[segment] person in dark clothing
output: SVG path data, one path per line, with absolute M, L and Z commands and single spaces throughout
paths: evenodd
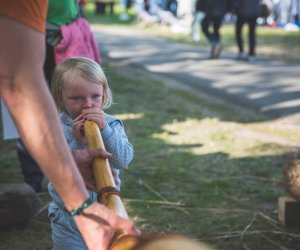
M 149 12 L 150 8 L 150 4 L 149 0 L 145 0 L 143 1 L 144 5 L 144 10 L 147 12 Z
M 237 16 L 235 27 L 235 31 L 236 41 L 239 51 L 237 58 L 239 60 L 247 60 L 253 62 L 256 60 L 255 54 L 256 42 L 256 31 L 257 19 L 261 13 L 261 0 L 254 0 L 250 1 L 246 0 L 234 0 L 232 6 L 233 11 Z M 248 24 L 249 29 L 248 33 L 249 45 L 249 51 L 247 56 L 244 52 L 244 43 L 242 35 L 242 29 L 244 24 Z
M 34 190 L 38 193 L 42 191 L 42 184 L 44 176 L 44 175 L 39 166 L 27 150 L 22 140 L 18 139 L 16 144 L 17 154 L 20 164 L 25 183 L 29 184 Z
M 170 0 L 166 1 L 166 3 L 164 9 L 173 13 L 175 17 L 176 15 L 177 17 L 177 4 L 178 6 L 177 0 Z
M 201 24 L 202 28 L 202 32 L 204 33 L 211 45 L 211 49 L 210 58 L 213 59 L 219 58 L 222 48 L 220 30 L 224 16 L 227 12 L 229 10 L 230 4 L 229 0 L 198 0 L 199 3 L 197 3 L 205 14 L 205 16 L 202 20 Z M 212 32 L 211 30 L 212 27 Z

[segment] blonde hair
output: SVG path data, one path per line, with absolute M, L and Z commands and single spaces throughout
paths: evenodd
M 103 85 L 103 103 L 102 108 L 105 109 L 109 108 L 113 102 L 112 97 L 112 93 L 110 89 L 105 75 L 100 65 L 94 61 L 90 59 L 82 57 L 75 57 L 73 58 L 68 58 L 56 65 L 52 78 L 51 85 L 51 92 L 52 94 L 58 109 L 61 113 L 63 111 L 62 94 L 63 87 L 65 82 L 71 82 L 74 78 L 79 76 L 98 85 Z

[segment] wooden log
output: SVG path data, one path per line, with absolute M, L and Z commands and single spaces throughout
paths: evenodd
M 285 196 L 283 197 L 279 197 L 278 202 L 278 219 L 283 225 L 288 226 L 300 226 L 300 212 L 299 214 L 300 208 L 300 202 L 295 199 L 295 198 L 289 196 Z
M 300 200 L 300 159 L 295 159 L 288 161 L 285 165 L 283 170 L 284 178 L 284 182 L 286 187 L 289 192 L 295 199 Z

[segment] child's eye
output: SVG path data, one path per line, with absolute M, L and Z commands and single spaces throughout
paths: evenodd
M 79 96 L 74 96 L 76 97 L 71 97 L 72 100 L 76 101 L 80 101 L 82 98 Z
M 99 95 L 93 95 L 92 98 L 94 99 L 98 99 L 102 97 Z

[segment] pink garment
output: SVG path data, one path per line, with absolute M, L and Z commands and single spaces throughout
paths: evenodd
M 61 26 L 60 28 L 62 36 L 63 37 L 59 44 L 54 47 L 54 51 L 55 63 L 57 64 L 63 60 L 70 57 L 86 57 L 94 60 L 100 64 L 102 62 L 99 50 L 96 42 L 87 20 L 83 18 L 79 17 L 77 20 L 69 24 Z

